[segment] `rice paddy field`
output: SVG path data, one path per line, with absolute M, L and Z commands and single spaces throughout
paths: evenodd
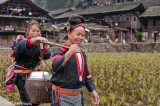
M 87 58 L 88 66 L 91 72 L 92 78 L 93 78 L 96 89 L 99 95 L 101 100 L 99 106 L 144 106 L 142 105 L 149 106 L 160 106 L 160 53 L 136 53 L 132 52 L 134 53 L 87 53 Z M 4 84 L 4 83 L 7 72 L 8 67 L 11 65 L 11 58 L 8 58 L 9 54 L 2 52 L 4 53 L 0 53 L 0 77 L 0 95 L 13 102 L 13 103 L 17 103 L 21 101 L 20 100 L 19 94 L 16 88 L 16 87 L 9 93 L 8 94 Z M 92 101 L 91 94 L 87 91 L 85 86 L 83 90 L 85 106 L 93 106 Z M 46 66 L 47 65 L 43 62 L 41 66 L 40 65 L 41 70 L 46 70 L 46 71 L 50 72 L 50 69 Z M 41 104 L 41 106 L 48 106 L 51 104 Z M 48 61 L 46 61 L 50 66 L 51 62 L 49 59 Z

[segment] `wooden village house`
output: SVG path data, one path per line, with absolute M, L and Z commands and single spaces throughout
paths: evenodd
M 149 39 L 145 40 L 148 33 L 148 36 L 152 36 L 156 35 L 157 37 L 158 31 L 154 28 L 157 27 L 157 28 L 159 27 L 155 25 L 155 26 L 152 30 L 154 29 L 155 32 L 145 32 L 149 30 L 151 30 L 146 26 L 150 23 L 156 22 L 154 23 L 158 25 L 157 22 L 159 22 L 159 18 L 157 18 L 157 16 L 153 18 L 146 18 L 150 16 L 149 15 L 144 17 L 141 14 L 150 7 L 153 6 L 160 6 L 160 4 L 159 0 L 112 0 L 92 0 L 92 6 L 88 6 L 88 8 L 83 8 L 83 4 L 79 5 L 77 10 L 73 10 L 71 9 L 68 11 L 56 13 L 57 14 L 61 14 L 59 15 L 49 14 L 53 17 L 53 21 L 56 23 L 62 23 L 67 22 L 69 16 L 73 14 L 78 14 L 83 16 L 86 18 L 87 22 L 94 23 L 98 23 L 101 27 L 105 26 L 109 28 L 108 31 L 108 33 L 106 33 L 114 42 L 117 37 L 122 44 L 123 41 L 127 42 L 131 42 L 134 43 L 137 41 L 136 36 L 137 38 L 136 34 L 139 32 L 144 32 L 142 36 L 143 36 L 142 40 L 137 40 L 140 41 L 146 41 L 148 42 L 154 39 L 153 37 L 149 37 L 147 38 Z M 149 21 L 151 20 L 155 20 L 153 22 Z M 140 2 L 134 2 L 136 1 L 142 1 Z M 91 34 L 91 36 L 93 35 L 95 34 Z M 155 37 L 158 38 L 154 40 L 156 40 L 159 38 Z M 80 8 L 81 6 L 81 10 Z
M 114 41 L 115 41 L 115 36 L 119 39 L 121 43 L 124 39 L 126 43 L 127 42 L 131 39 L 130 36 L 131 35 L 135 34 L 141 27 L 139 16 L 144 10 L 144 7 L 142 3 L 138 2 L 130 2 L 128 3 L 118 4 L 114 5 L 104 6 L 93 6 L 89 8 L 82 11 L 75 11 L 65 12 L 59 16 L 53 17 L 54 21 L 58 23 L 67 22 L 68 17 L 73 14 L 77 14 L 81 15 L 85 17 L 87 21 L 97 23 L 102 26 L 107 26 L 109 27 L 108 31 L 109 30 L 107 35 Z
M 20 34 L 25 35 L 26 35 L 26 25 L 29 20 L 34 19 L 38 20 L 41 24 L 42 25 L 48 23 L 50 23 L 50 18 L 47 17 L 47 16 L 49 12 L 47 10 L 43 9 L 34 3 L 30 0 L 5 0 L 2 2 L 0 2 L 0 46 L 11 46 L 12 41 L 15 40 L 16 36 Z
M 143 27 L 142 26 L 144 35 L 143 37 L 144 42 L 145 41 L 149 40 L 149 42 L 160 42 L 160 6 L 152 6 L 150 7 L 140 16 L 142 21 Z

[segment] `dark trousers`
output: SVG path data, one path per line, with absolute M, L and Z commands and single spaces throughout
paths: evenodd
M 38 106 L 38 104 L 33 104 L 30 100 L 28 95 L 24 86 L 25 86 L 25 80 L 22 80 L 22 76 L 20 75 L 18 75 L 16 81 L 16 85 L 18 89 L 21 99 L 22 103 L 22 106 Z

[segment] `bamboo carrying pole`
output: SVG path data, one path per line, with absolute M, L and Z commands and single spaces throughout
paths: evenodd
M 67 46 L 62 45 L 50 42 L 39 41 L 41 42 L 38 43 L 41 43 L 54 46 L 63 47 L 69 49 L 69 47 Z

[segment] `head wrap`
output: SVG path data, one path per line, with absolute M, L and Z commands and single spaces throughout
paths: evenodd
M 39 27 L 40 29 L 40 25 L 39 22 L 35 21 L 36 20 L 32 20 L 28 23 L 27 28 L 32 28 L 30 27 L 34 25 Z
M 71 26 L 67 26 L 66 29 L 67 33 L 69 30 L 70 32 L 76 28 L 79 27 L 83 27 L 85 30 L 85 27 L 81 24 L 77 24 L 79 25 Z

